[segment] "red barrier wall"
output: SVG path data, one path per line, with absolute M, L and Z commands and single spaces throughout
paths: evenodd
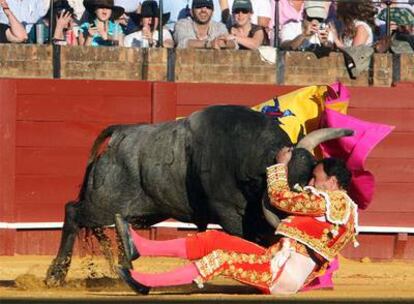
M 185 116 L 194 111 L 212 104 L 239 104 L 252 105 L 292 91 L 297 87 L 262 85 L 187 84 L 181 83 L 126 81 L 24 80 L 0 80 L 0 130 L 4 135 L 0 140 L 0 222 L 59 222 L 63 220 L 63 207 L 66 202 L 76 198 L 83 175 L 88 153 L 94 139 L 101 129 L 108 125 L 116 123 L 157 122 L 173 119 L 178 116 Z M 414 151 L 412 142 L 414 114 L 414 86 L 408 85 L 394 88 L 351 88 L 351 101 L 350 114 L 363 119 L 396 125 L 395 131 L 373 151 L 366 164 L 377 178 L 377 193 L 369 209 L 361 214 L 361 225 L 414 227 L 414 206 L 411 202 L 414 198 Z M 30 238 L 31 232 L 0 229 L 0 254 L 36 254 L 55 253 L 58 245 L 56 232 L 42 231 L 33 232 L 34 238 Z M 357 250 L 351 249 L 346 251 L 347 256 L 357 257 L 371 254 L 379 258 L 394 257 L 397 251 L 403 257 L 414 257 L 414 247 L 409 237 L 405 243 L 404 238 L 392 235 L 379 237 L 363 236 L 367 245 Z M 31 241 L 36 242 L 36 246 L 30 246 Z M 50 243 L 44 240 L 51 236 Z

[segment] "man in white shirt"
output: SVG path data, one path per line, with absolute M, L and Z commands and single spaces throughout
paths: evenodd
M 193 0 L 191 11 L 191 18 L 182 19 L 177 22 L 175 26 L 174 39 L 177 45 L 177 48 L 218 49 L 233 49 L 237 47 L 237 45 L 234 40 L 229 39 L 229 34 L 227 28 L 223 23 L 212 20 L 214 9 L 214 5 L 213 0 Z
M 334 37 L 331 31 L 329 24 L 326 24 L 326 19 L 329 14 L 324 1 L 305 1 L 304 8 L 304 20 L 301 22 L 289 22 L 283 26 L 280 33 L 281 45 L 282 49 L 295 50 L 306 50 L 314 46 L 331 46 L 334 40 Z

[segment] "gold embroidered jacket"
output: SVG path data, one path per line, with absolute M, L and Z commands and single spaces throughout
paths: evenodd
M 322 256 L 329 261 L 333 259 L 344 247 L 350 240 L 354 240 L 354 245 L 358 245 L 355 239 L 357 232 L 357 206 L 350 198 L 345 191 L 340 190 L 323 192 L 309 186 L 305 187 L 299 191 L 291 191 L 288 185 L 287 178 L 287 170 L 285 164 L 277 164 L 267 168 L 268 193 L 271 204 L 277 208 L 292 215 L 281 221 L 275 233 L 297 240 L 310 248 Z

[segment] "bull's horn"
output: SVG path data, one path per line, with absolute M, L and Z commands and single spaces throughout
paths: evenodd
M 350 129 L 338 128 L 324 128 L 313 131 L 300 140 L 296 147 L 297 148 L 302 148 L 306 149 L 312 153 L 313 149 L 321 143 L 329 140 L 338 138 L 346 136 L 352 136 L 354 133 L 354 131 Z
M 264 196 L 262 200 L 262 210 L 266 220 L 274 229 L 276 229 L 280 222 L 280 220 L 278 216 L 270 210 L 268 208 L 269 203 L 268 201 L 268 197 L 266 196 Z

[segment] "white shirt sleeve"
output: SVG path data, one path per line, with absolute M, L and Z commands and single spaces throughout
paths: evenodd
M 252 3 L 254 15 L 255 15 L 258 17 L 263 17 L 272 18 L 271 11 L 272 13 L 272 10 L 270 0 L 253 0 Z
M 280 33 L 281 42 L 290 41 L 294 39 L 302 33 L 302 26 L 301 22 L 290 22 L 284 25 L 283 25 L 281 30 Z

